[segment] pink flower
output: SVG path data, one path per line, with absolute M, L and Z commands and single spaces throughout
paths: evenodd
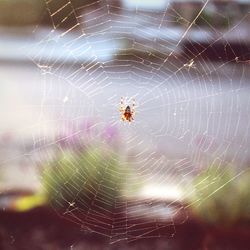
M 115 141 L 118 137 L 118 133 L 119 135 L 117 127 L 113 125 L 108 125 L 104 128 L 103 137 L 108 143 Z

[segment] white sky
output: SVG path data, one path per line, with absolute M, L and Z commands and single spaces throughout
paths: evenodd
M 130 8 L 133 9 L 137 7 L 139 9 L 148 9 L 153 10 L 162 9 L 166 8 L 170 1 L 171 2 L 189 2 L 186 0 L 123 0 L 124 5 L 126 8 Z M 250 0 L 235 0 L 235 2 L 244 3 L 250 3 Z M 204 0 L 191 0 L 193 1 L 200 2 L 204 2 Z
M 166 8 L 166 7 L 170 1 L 171 0 L 123 0 L 124 4 L 125 7 L 130 8 L 135 8 L 137 7 L 139 9 L 149 9 L 154 10 Z

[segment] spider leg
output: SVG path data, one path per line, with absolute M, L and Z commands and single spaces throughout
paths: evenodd
M 136 104 L 135 103 L 135 99 L 133 99 L 132 102 L 132 106 L 131 110 L 132 114 L 135 114 L 135 108 Z M 133 118 L 132 117 L 132 119 L 133 119 Z
M 124 110 L 124 99 L 125 98 L 121 97 L 120 106 L 120 110 L 118 111 L 123 112 L 124 112 L 125 108 Z

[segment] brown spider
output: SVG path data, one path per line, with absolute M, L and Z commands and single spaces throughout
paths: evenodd
M 121 117 L 122 121 L 126 121 L 131 122 L 133 119 L 134 121 L 135 109 L 135 99 L 133 99 L 132 108 L 128 105 L 127 105 L 125 109 L 124 103 L 124 99 L 125 98 L 121 97 L 120 107 Z

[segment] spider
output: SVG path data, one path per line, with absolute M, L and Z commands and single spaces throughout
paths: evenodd
M 125 109 L 124 103 L 124 99 L 125 98 L 121 97 L 120 108 L 121 117 L 122 121 L 126 121 L 131 122 L 133 119 L 134 121 L 135 109 L 135 99 L 133 99 L 132 106 L 131 108 L 128 104 Z

